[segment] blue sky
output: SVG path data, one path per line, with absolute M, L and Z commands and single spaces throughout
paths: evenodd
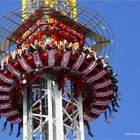
M 140 9 L 140 1 L 126 1 L 128 0 L 120 1 L 114 1 L 108 0 L 110 1 L 103 0 L 93 1 L 95 0 L 88 1 L 84 0 L 78 1 L 85 6 L 95 10 L 107 20 L 115 34 L 116 41 L 116 45 L 115 54 L 112 62 L 111 62 L 114 69 L 119 75 L 118 80 L 119 78 L 119 87 L 122 94 L 122 102 L 120 102 L 120 108 L 118 113 L 114 113 L 115 117 L 114 119 L 110 119 L 111 123 L 112 124 L 108 125 L 104 121 L 103 115 L 99 117 L 96 121 L 91 123 L 92 125 L 94 135 L 96 140 L 110 140 L 108 139 L 114 140 L 131 139 L 129 140 L 140 139 L 140 125 L 139 121 L 140 117 L 140 108 L 139 110 L 140 103 L 139 98 L 140 100 L 140 93 L 138 89 L 140 85 L 140 80 L 139 82 L 140 76 L 139 74 L 140 70 L 140 63 L 139 61 L 140 47 L 139 43 L 140 39 L 140 15 L 139 17 Z M 6 13 L 20 4 L 20 1 L 15 1 L 11 0 L 7 1 L 0 1 L 0 17 Z M 4 133 L 0 132 L 0 140 L 16 140 L 15 136 L 11 137 L 8 136 L 8 133 Z M 0 121 L 1 126 L 0 129 L 2 128 L 3 122 L 3 118 Z M 132 133 L 139 133 L 139 136 L 133 136 Z M 130 136 L 126 135 L 126 133 L 132 134 Z M 91 140 L 91 138 L 87 137 L 87 140 Z

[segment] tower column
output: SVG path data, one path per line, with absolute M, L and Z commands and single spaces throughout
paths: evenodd
M 27 137 L 28 139 L 27 132 L 28 129 L 27 124 L 27 91 L 24 91 L 23 94 L 23 140 L 28 140 Z
M 48 101 L 48 130 L 49 140 L 53 140 L 53 118 L 52 105 L 52 82 L 49 78 L 47 81 L 47 87 Z
M 63 113 L 62 98 L 62 90 L 58 90 L 58 83 L 55 82 L 55 87 L 54 85 L 55 90 L 54 88 L 55 103 L 55 111 L 56 117 L 55 115 L 56 127 L 56 140 L 64 140 L 64 131 L 63 127 L 64 129 L 63 124 Z
M 84 135 L 84 124 L 83 111 L 83 106 L 82 97 L 81 95 L 78 99 L 79 103 L 78 107 L 79 115 L 79 119 L 80 133 L 80 140 L 84 140 L 85 136 Z
M 31 87 L 29 87 L 24 91 L 23 92 L 23 140 L 33 140 L 33 124 L 32 126 L 33 122 L 31 121 L 33 121 L 32 116 L 32 100 L 33 102 L 32 96 L 32 92 Z

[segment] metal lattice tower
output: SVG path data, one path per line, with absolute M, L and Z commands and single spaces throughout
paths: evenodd
M 18 7 L 10 12 L 0 20 L 0 52 L 2 57 L 1 68 L 5 69 L 0 71 L 0 115 L 6 118 L 6 119 L 11 125 L 15 124 L 19 124 L 18 137 L 20 128 L 23 127 L 23 140 L 66 140 L 68 139 L 81 140 L 85 139 L 84 125 L 87 127 L 89 135 L 92 136 L 90 128 L 90 121 L 93 121 L 98 118 L 100 114 L 105 113 L 105 121 L 109 123 L 107 116 L 107 108 L 112 116 L 110 104 L 112 105 L 112 111 L 117 112 L 115 106 L 119 107 L 116 100 L 119 98 L 117 82 L 119 81 L 115 78 L 116 75 L 113 71 L 109 63 L 112 58 L 114 47 L 114 37 L 111 29 L 105 20 L 97 13 L 79 5 L 75 0 L 65 1 L 49 0 L 22 0 L 22 6 Z M 33 45 L 33 51 L 31 49 Z

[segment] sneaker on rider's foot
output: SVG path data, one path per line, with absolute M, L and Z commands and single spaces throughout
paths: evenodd
M 118 110 L 116 110 L 115 108 L 111 110 L 114 112 L 118 112 Z
M 106 118 L 105 121 L 107 124 L 111 124 L 110 123 Z
M 120 96 L 122 94 L 119 92 L 117 92 L 116 95 Z
M 10 131 L 9 135 L 10 137 L 13 133 L 13 131 Z
M 119 81 L 115 78 L 113 77 L 112 79 L 113 83 L 117 84 Z
M 120 106 L 117 104 L 114 105 L 119 108 Z
M 21 132 L 17 133 L 16 137 L 18 138 L 19 137 L 21 133 L 19 133 Z
M 113 73 L 112 77 L 115 77 L 119 75 L 117 73 Z
M 93 137 L 95 136 L 90 132 L 88 132 L 88 136 L 89 134 L 92 138 Z
M 116 118 L 111 114 L 110 113 L 109 117 L 114 118 Z
M 121 101 L 122 99 L 118 97 L 117 96 L 116 100 Z
M 2 132 L 3 132 L 8 128 L 4 127 L 2 128 Z
M 103 68 L 107 68 L 109 66 L 107 64 L 103 64 Z

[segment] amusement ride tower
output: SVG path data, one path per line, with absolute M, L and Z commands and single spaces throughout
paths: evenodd
M 18 124 L 18 129 L 17 138 L 20 134 L 20 128 L 23 128 L 23 140 L 32 140 L 36 139 L 45 140 L 65 140 L 69 139 L 80 140 L 85 140 L 84 126 L 87 127 L 89 135 L 93 137 L 93 135 L 90 129 L 90 122 L 98 118 L 103 112 L 105 115 L 105 120 L 108 124 L 107 111 L 108 109 L 112 118 L 112 111 L 117 112 L 116 107 L 120 107 L 117 103 L 118 95 L 118 80 L 114 77 L 118 74 L 114 73 L 109 63 L 112 57 L 114 46 L 114 39 L 112 31 L 106 21 L 97 13 L 79 5 L 75 0 L 22 0 L 22 7 L 18 7 L 11 11 L 0 19 L 0 47 L 1 59 L 0 82 L 0 115 L 6 118 L 2 131 L 4 131 L 8 122 L 10 123 L 10 135 L 12 134 L 14 124 Z

